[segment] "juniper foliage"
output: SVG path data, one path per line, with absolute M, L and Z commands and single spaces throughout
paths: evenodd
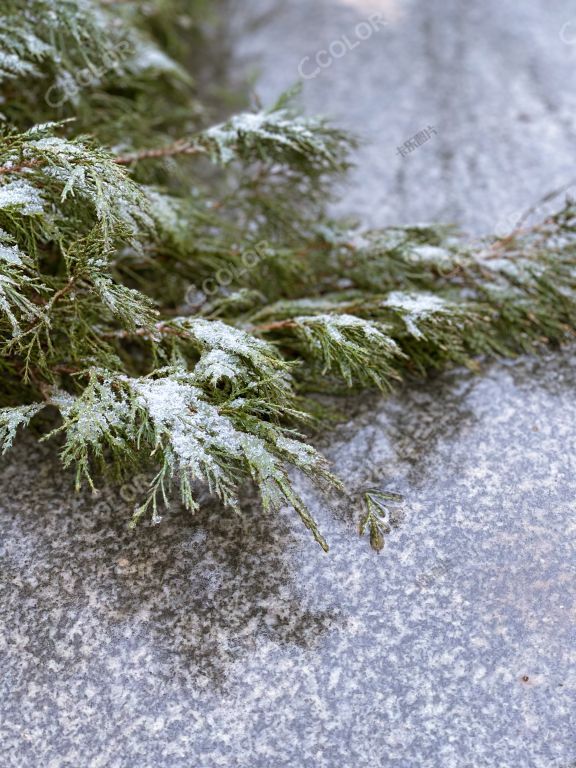
M 196 483 L 203 482 L 227 505 L 238 508 L 238 491 L 246 479 L 256 483 L 266 506 L 292 505 L 322 547 L 328 547 L 290 481 L 290 466 L 327 485 L 340 486 L 325 461 L 306 441 L 314 407 L 306 393 L 370 387 L 385 390 L 407 376 L 456 363 L 474 367 L 481 355 L 511 355 L 573 337 L 576 315 L 575 257 L 576 207 L 571 203 L 538 226 L 474 245 L 446 227 L 401 227 L 362 233 L 329 218 L 325 209 L 337 175 L 346 170 L 353 140 L 323 121 L 295 113 L 289 93 L 271 108 L 217 120 L 199 98 L 189 40 L 199 40 L 208 5 L 177 0 L 115 3 L 99 0 L 3 0 L 0 28 L 0 407 L 0 447 L 6 452 L 21 427 L 52 408 L 60 421 L 47 437 L 60 442 L 63 465 L 75 465 L 78 481 L 92 484 L 99 471 L 112 470 L 119 479 L 136 466 L 154 469 L 148 495 L 135 512 L 134 521 L 149 513 L 155 521 L 176 487 L 185 506 L 194 510 Z M 362 525 L 379 549 L 387 529 L 383 496 L 371 495 Z

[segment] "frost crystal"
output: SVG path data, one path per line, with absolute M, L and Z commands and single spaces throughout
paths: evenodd
M 39 191 L 31 184 L 25 180 L 18 179 L 9 181 L 0 187 L 0 210 L 4 209 L 17 208 L 22 214 L 27 215 L 40 214 L 43 210 L 43 202 Z
M 443 299 L 433 294 L 415 293 L 393 292 L 386 299 L 381 306 L 390 308 L 399 312 L 403 319 L 409 332 L 416 338 L 423 338 L 423 334 L 418 326 L 418 322 L 439 314 L 447 314 L 449 311 L 449 307 Z
M 291 116 L 286 110 L 279 109 L 271 112 L 247 113 L 235 116 L 226 122 L 207 129 L 203 135 L 204 142 L 212 152 L 214 158 L 223 164 L 227 164 L 232 160 L 248 156 L 253 150 L 259 157 L 267 150 L 277 154 L 290 152 L 319 165 L 332 163 L 335 159 L 329 148 L 329 132 L 324 133 L 322 124 L 317 120 Z
M 194 370 L 194 376 L 199 381 L 208 381 L 212 386 L 216 386 L 221 380 L 236 380 L 243 373 L 244 369 L 240 362 L 238 357 L 221 349 L 213 349 L 203 355 Z
M 389 336 L 385 325 L 348 314 L 321 314 L 294 318 L 296 333 L 305 344 L 311 355 L 322 361 L 324 372 L 331 371 L 339 373 L 342 378 L 351 385 L 355 379 L 385 389 L 389 379 L 395 375 L 391 366 L 392 359 L 399 354 L 399 349 L 393 339 Z
M 44 403 L 8 408 L 0 409 L 0 446 L 3 454 L 11 447 L 17 431 L 20 426 L 27 426 L 34 416 L 44 408 Z
M 197 383 L 210 382 L 214 387 L 220 379 L 226 379 L 236 384 L 265 392 L 269 395 L 282 396 L 290 391 L 291 383 L 287 375 L 288 365 L 281 359 L 273 346 L 241 330 L 216 320 L 177 318 L 172 322 L 187 333 L 191 339 L 198 344 L 201 350 L 201 358 L 194 371 L 194 378 Z
M 215 456 L 220 452 L 239 457 L 241 444 L 240 437 L 227 418 L 222 416 L 216 407 L 207 403 L 201 399 L 202 392 L 193 386 L 168 378 L 156 380 L 140 380 L 129 383 L 137 398 L 138 405 L 146 410 L 153 425 L 158 443 L 168 443 L 176 460 L 176 471 L 188 471 L 194 478 L 205 479 L 212 482 L 225 479 L 224 473 Z
M 448 250 L 436 246 L 426 245 L 412 247 L 409 254 L 409 262 L 424 265 L 431 265 L 446 269 L 454 263 L 454 256 Z
M 10 265 L 22 267 L 23 265 L 23 255 L 17 246 L 14 245 L 10 246 L 0 244 L 0 261 Z

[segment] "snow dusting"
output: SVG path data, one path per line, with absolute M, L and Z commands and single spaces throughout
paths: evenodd
M 16 407 L 0 409 L 0 448 L 4 454 L 12 445 L 18 429 L 21 426 L 27 426 L 34 416 L 45 407 L 43 403 L 32 404 Z
M 426 293 L 407 293 L 398 291 L 389 294 L 386 300 L 380 305 L 397 311 L 401 314 L 404 321 L 409 332 L 417 338 L 423 338 L 422 332 L 418 326 L 418 321 L 425 319 L 437 314 L 444 314 L 449 311 L 449 307 L 443 299 L 435 295 Z
M 26 180 L 20 179 L 9 181 L 0 186 L 0 210 L 14 208 L 18 208 L 21 213 L 25 215 L 32 215 L 41 213 L 43 209 L 43 201 L 41 196 L 39 190 Z

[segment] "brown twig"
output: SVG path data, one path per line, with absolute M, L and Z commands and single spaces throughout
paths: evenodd
M 128 165 L 146 159 L 155 159 L 180 155 L 192 155 L 204 153 L 206 151 L 203 147 L 184 141 L 180 141 L 171 145 L 160 148 L 144 150 L 126 155 L 116 157 L 115 162 L 121 165 Z
M 50 310 L 54 305 L 56 303 L 72 289 L 80 277 L 77 275 L 70 278 L 67 284 L 57 291 L 50 299 L 47 306 Z
M 284 320 L 282 321 L 276 321 L 268 324 L 258 325 L 253 327 L 252 330 L 255 331 L 265 332 L 273 330 L 291 327 L 295 327 L 297 324 L 292 320 Z
M 0 175 L 3 175 L 13 173 L 17 173 L 25 169 L 33 168 L 41 164 L 41 160 L 39 158 L 35 158 L 28 161 L 23 161 L 16 165 L 4 166 L 0 166 Z
M 139 328 L 132 330 L 120 330 L 104 332 L 99 335 L 103 338 L 116 339 L 124 339 L 137 337 L 146 338 L 153 338 L 155 332 L 166 335 L 179 336 L 185 338 L 187 333 L 182 329 L 161 322 L 156 324 L 153 328 Z
M 148 159 L 157 159 L 179 155 L 194 155 L 206 153 L 205 147 L 182 140 L 168 146 L 145 150 L 115 157 L 114 160 L 118 165 L 129 165 L 133 163 Z M 24 160 L 18 164 L 5 166 L 0 166 L 0 175 L 5 175 L 13 173 L 18 173 L 24 170 L 34 168 L 42 165 L 44 161 L 40 158 L 34 158 L 30 160 Z

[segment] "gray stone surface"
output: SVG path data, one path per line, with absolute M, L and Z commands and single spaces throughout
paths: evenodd
M 421 221 L 455 221 L 476 234 L 511 228 L 520 215 L 542 195 L 575 179 L 576 91 L 573 86 L 576 61 L 576 8 L 567 0 L 466 0 L 260 0 L 251 3 L 249 16 L 244 3 L 238 3 L 238 26 L 245 31 L 239 52 L 245 65 L 258 75 L 258 92 L 268 104 L 299 78 L 299 68 L 308 77 L 318 69 L 314 59 L 321 50 L 320 63 L 329 65 L 304 82 L 304 102 L 309 111 L 331 115 L 339 124 L 355 132 L 365 142 L 345 195 L 345 211 L 355 210 L 373 226 Z M 407 157 L 400 157 L 396 148 L 430 124 L 438 134 Z M 375 14 L 387 22 L 361 43 L 358 38 L 366 33 L 357 27 Z M 351 50 L 341 56 L 342 45 L 329 46 L 345 37 Z
M 377 556 L 357 534 L 355 499 L 325 502 L 303 486 L 333 547 L 327 556 L 318 550 L 289 510 L 273 517 L 248 504 L 242 521 L 207 504 L 195 518 L 176 509 L 158 526 L 126 530 L 132 505 L 106 489 L 101 503 L 71 492 L 71 482 L 45 448 L 25 437 L 0 468 L 1 766 L 41 768 L 230 768 L 568 768 L 576 763 L 576 476 L 576 363 L 570 350 L 543 359 L 491 364 L 477 377 L 458 371 L 406 389 L 392 399 L 346 403 L 350 419 L 322 442 L 354 493 L 375 484 L 405 495 L 383 552 Z M 368 141 L 346 203 L 379 224 L 396 220 L 452 218 L 480 232 L 561 182 L 573 158 L 572 67 L 576 48 L 560 41 L 560 30 L 573 11 L 568 2 L 443 2 L 399 3 L 393 23 L 306 84 L 306 104 L 364 128 Z M 259 61 L 265 96 L 292 80 L 300 59 L 344 33 L 384 3 L 366 0 L 290 2 L 254 26 L 238 55 L 243 67 Z M 396 155 L 396 147 L 429 123 L 439 134 L 406 158 Z M 266 8 L 253 3 L 250 14 Z

